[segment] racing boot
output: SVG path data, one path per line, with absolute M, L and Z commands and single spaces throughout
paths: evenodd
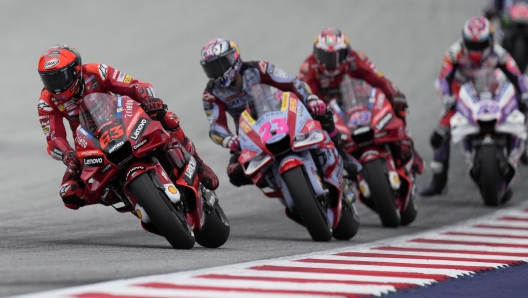
M 210 167 L 206 165 L 203 161 L 198 155 L 195 147 L 193 143 L 185 134 L 183 130 L 180 126 L 180 121 L 178 117 L 172 112 L 166 112 L 163 118 L 162 123 L 165 129 L 169 130 L 174 137 L 181 143 L 184 149 L 188 152 L 196 159 L 197 163 L 197 176 L 199 180 L 203 186 L 210 190 L 216 190 L 219 185 L 219 181 L 216 175 Z
M 330 135 L 331 139 L 334 144 L 336 149 L 343 160 L 343 166 L 347 173 L 347 177 L 350 179 L 356 180 L 356 177 L 359 173 L 361 169 L 361 165 L 359 162 L 355 163 L 353 157 L 349 156 L 341 144 L 341 134 L 336 127 Z
M 420 193 L 421 196 L 426 197 L 442 194 L 446 192 L 447 177 L 448 169 L 448 162 L 444 162 L 432 161 L 430 166 L 433 173 L 433 179 L 431 183 L 428 188 L 421 192 Z

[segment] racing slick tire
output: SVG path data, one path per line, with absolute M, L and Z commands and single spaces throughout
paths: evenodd
M 336 228 L 333 232 L 333 237 L 339 240 L 348 240 L 352 238 L 356 235 L 360 225 L 359 217 L 356 209 L 354 205 L 347 202 L 346 203 L 346 199 L 343 199 L 342 206 L 342 215 L 340 220 Z
M 410 197 L 407 207 L 401 216 L 401 225 L 404 226 L 408 225 L 414 221 L 417 215 L 417 206 L 414 200 L 414 197 Z
M 308 231 L 314 241 L 330 241 L 332 237 L 332 229 L 326 217 L 326 213 L 317 199 L 312 187 L 307 178 L 302 167 L 295 167 L 283 173 L 282 176 L 294 202 L 296 211 L 299 215 Z
M 480 168 L 479 181 L 478 185 L 483 199 L 486 206 L 499 206 L 501 198 L 499 184 L 501 180 L 497 157 L 497 147 L 493 146 L 483 146 L 476 150 L 478 150 L 475 155 L 480 157 Z
M 130 182 L 130 189 L 136 199 L 143 207 L 154 224 L 172 246 L 177 249 L 189 249 L 193 247 L 195 243 L 195 239 L 192 231 L 186 219 L 184 214 L 176 209 L 163 191 L 158 189 L 155 185 L 149 173 L 145 173 L 140 175 Z
M 401 221 L 400 213 L 396 206 L 395 197 L 393 190 L 389 182 L 387 174 L 385 170 L 385 166 L 380 158 L 370 161 L 363 164 L 363 171 L 366 181 L 370 188 L 371 196 L 378 214 L 384 227 L 396 228 L 400 225 Z
M 221 206 L 215 202 L 214 209 L 205 215 L 205 220 L 204 224 L 196 234 L 195 238 L 197 243 L 204 247 L 209 248 L 217 248 L 221 246 L 226 242 L 229 237 L 230 231 L 230 226 L 226 216 Z

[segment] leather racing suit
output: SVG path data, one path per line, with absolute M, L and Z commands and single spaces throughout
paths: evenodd
M 65 102 L 55 97 L 43 87 L 38 104 L 38 111 L 40 123 L 48 144 L 48 152 L 54 159 L 63 160 L 63 155 L 75 152 L 68 142 L 66 129 L 62 119 L 68 120 L 71 131 L 75 134 L 76 128 L 80 125 L 79 118 L 79 110 L 80 98 L 88 94 L 97 92 L 118 94 L 130 97 L 137 102 L 142 103 L 156 97 L 155 91 L 151 84 L 134 79 L 129 75 L 105 64 L 83 64 L 82 69 L 82 79 L 84 83 L 79 96 L 74 96 Z M 60 190 L 60 194 L 66 207 L 73 209 L 77 209 L 83 206 L 99 203 L 107 205 L 111 203 L 113 198 L 108 197 L 110 192 L 105 190 L 101 196 L 84 192 L 85 185 L 78 178 L 78 170 L 73 170 L 68 167 L 64 175 Z M 192 142 L 185 135 L 183 131 L 179 126 L 179 119 L 173 112 L 167 112 L 161 121 L 166 129 L 170 131 L 173 136 L 179 140 L 188 152 L 197 157 L 196 151 Z M 216 177 L 208 167 L 204 165 L 205 171 L 210 171 L 216 180 L 216 186 L 218 182 Z M 200 158 L 196 158 L 198 164 L 203 163 Z
M 526 93 L 527 89 L 525 78 L 521 73 L 511 55 L 503 48 L 497 44 L 493 45 L 489 55 L 478 64 L 472 61 L 464 48 L 461 39 L 449 48 L 444 57 L 437 87 L 442 97 L 447 96 L 453 96 L 456 98 L 462 85 L 472 78 L 475 71 L 483 68 L 500 69 L 514 86 L 518 94 Z M 434 175 L 432 184 L 430 188 L 436 188 L 435 193 L 444 188 L 446 182 L 449 163 L 450 149 L 450 119 L 455 113 L 456 104 L 452 104 L 445 108 L 443 115 L 438 126 L 431 137 L 431 144 L 434 150 L 434 158 L 430 165 Z M 422 195 L 429 195 L 426 190 Z
M 239 87 L 234 84 L 227 87 L 223 87 L 217 86 L 211 79 L 208 83 L 203 94 L 203 107 L 210 124 L 210 137 L 216 144 L 223 145 L 225 138 L 231 138 L 235 136 L 229 129 L 227 124 L 226 111 L 233 119 L 238 132 L 238 119 L 246 107 L 246 101 L 250 95 L 246 86 L 259 83 L 269 85 L 283 91 L 295 93 L 299 99 L 305 103 L 307 99 L 312 93 L 310 89 L 306 83 L 286 73 L 286 72 L 274 65 L 265 61 L 252 61 L 250 62 L 243 62 L 240 74 L 242 78 L 242 82 Z M 251 178 L 245 176 L 243 170 L 238 162 L 238 157 L 241 152 L 233 152 L 227 171 L 231 183 L 237 187 L 248 184 L 252 184 Z M 323 128 L 329 133 L 330 137 L 339 136 L 338 132 L 333 121 L 333 117 L 330 109 L 327 109 L 327 113 L 319 116 L 313 115 L 315 119 L 320 121 Z
M 339 72 L 329 72 L 320 66 L 313 53 L 306 58 L 304 62 L 300 67 L 299 78 L 307 83 L 313 92 L 326 102 L 328 103 L 333 99 L 340 94 L 340 85 L 347 74 L 349 77 L 363 80 L 372 86 L 381 89 L 393 106 L 397 115 L 405 121 L 406 114 L 405 109 L 407 106 L 405 102 L 403 108 L 396 108 L 395 101 L 403 95 L 396 86 L 389 81 L 376 67 L 364 53 L 350 50 Z M 414 159 L 413 166 L 418 173 L 422 173 L 424 169 L 424 165 L 422 159 L 414 148 L 413 142 L 410 138 L 401 144 L 401 155 L 403 159 L 410 155 L 410 151 L 414 149 Z

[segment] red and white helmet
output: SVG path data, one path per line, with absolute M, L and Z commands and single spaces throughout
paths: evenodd
M 42 54 L 39 60 L 38 71 L 45 89 L 54 95 L 57 100 L 66 101 L 70 99 L 79 89 L 83 87 L 81 66 L 82 68 L 81 56 L 74 48 L 66 45 L 56 45 Z
M 319 64 L 322 65 L 325 70 L 332 72 L 339 72 L 341 67 L 346 59 L 350 49 L 348 38 L 346 36 L 342 31 L 336 28 L 326 28 L 319 33 L 314 42 L 314 55 Z
M 474 62 L 478 63 L 487 58 L 491 51 L 493 43 L 493 27 L 488 20 L 488 19 L 482 16 L 476 16 L 467 20 L 463 28 L 462 33 L 463 45 L 470 57 Z

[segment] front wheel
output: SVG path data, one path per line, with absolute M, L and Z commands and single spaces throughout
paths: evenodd
M 175 208 L 162 190 L 158 190 L 148 172 L 134 179 L 130 184 L 130 189 L 138 202 L 144 209 L 154 224 L 173 247 L 177 249 L 189 249 L 193 247 L 195 243 L 195 239 L 183 213 L 175 209 Z
M 333 237 L 339 240 L 348 240 L 352 238 L 356 235 L 359 228 L 360 224 L 358 213 L 354 205 L 354 202 L 350 203 L 346 202 L 346 199 L 343 199 L 342 206 L 342 215 L 337 227 L 333 232 Z
M 204 224 L 196 235 L 196 241 L 202 246 L 208 248 L 217 248 L 223 245 L 227 240 L 229 236 L 230 232 L 230 226 L 226 216 L 221 206 L 217 202 L 212 210 L 204 216 L 206 216 Z
M 283 173 L 282 176 L 294 202 L 296 210 L 314 241 L 327 241 L 331 240 L 332 236 L 331 224 L 329 224 L 326 218 L 326 213 L 318 201 L 312 187 L 309 183 L 302 167 L 296 167 Z
M 400 213 L 396 206 L 395 197 L 394 193 L 388 179 L 385 169 L 385 166 L 380 158 L 364 163 L 363 168 L 364 174 L 366 181 L 370 188 L 371 196 L 378 214 L 384 227 L 388 227 L 397 228 L 400 224 Z
M 479 188 L 484 201 L 485 205 L 490 206 L 498 206 L 500 202 L 500 189 L 499 185 L 501 178 L 499 174 L 499 169 L 497 157 L 497 147 L 493 146 L 481 146 L 475 156 L 480 156 L 478 162 L 480 166 L 479 181 Z

